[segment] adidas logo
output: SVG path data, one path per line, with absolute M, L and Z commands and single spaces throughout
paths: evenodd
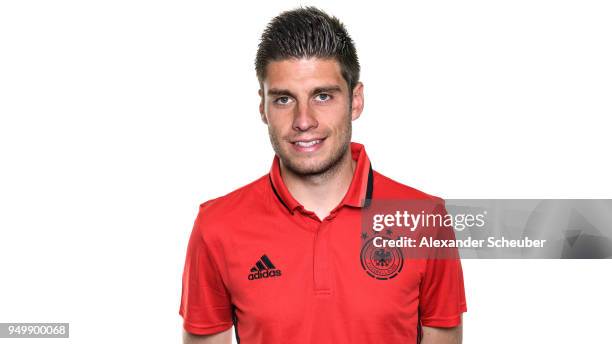
M 265 278 L 277 277 L 281 277 L 281 270 L 277 269 L 268 257 L 264 254 L 255 264 L 250 271 L 251 272 L 248 276 L 248 280 L 253 280 Z

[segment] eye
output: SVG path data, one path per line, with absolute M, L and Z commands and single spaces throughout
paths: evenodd
M 324 102 L 329 101 L 332 97 L 331 95 L 324 93 L 320 93 L 315 96 L 315 100 L 319 102 Z
M 276 98 L 274 101 L 274 103 L 278 104 L 283 105 L 289 104 L 291 102 L 291 98 L 287 96 L 283 96 Z

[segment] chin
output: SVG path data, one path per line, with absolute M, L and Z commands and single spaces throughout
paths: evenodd
M 324 157 L 313 157 L 309 158 L 305 157 L 297 158 L 288 156 L 283 161 L 286 167 L 296 174 L 306 176 L 310 176 L 323 174 L 334 168 L 339 162 L 340 158 L 333 155 L 329 155 Z
M 339 147 L 335 145 L 336 141 L 332 140 L 328 136 L 325 140 L 324 146 L 315 152 L 305 153 L 296 152 L 292 144 L 286 145 L 279 145 L 277 140 L 272 140 L 275 149 L 284 166 L 295 174 L 305 176 L 311 176 L 323 174 L 334 168 L 341 160 L 349 146 L 350 141 Z
M 326 168 L 325 164 L 319 161 L 312 161 L 317 159 L 291 159 L 291 158 L 284 161 L 286 166 L 292 171 L 297 174 L 304 175 L 310 175 L 319 174 L 325 172 Z

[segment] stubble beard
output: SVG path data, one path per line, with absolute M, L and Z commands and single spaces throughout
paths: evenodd
M 349 114 L 348 122 L 344 128 L 340 131 L 338 139 L 338 145 L 334 147 L 329 157 L 316 164 L 307 163 L 301 164 L 294 159 L 282 149 L 279 136 L 269 126 L 269 135 L 271 143 L 276 154 L 279 158 L 284 166 L 292 173 L 298 176 L 308 178 L 329 176 L 335 174 L 341 165 L 344 157 L 347 153 L 350 146 L 350 141 L 352 133 L 352 124 Z

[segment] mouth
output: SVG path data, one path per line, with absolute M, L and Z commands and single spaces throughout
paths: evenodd
M 317 150 L 321 147 L 323 142 L 324 142 L 325 138 L 315 138 L 311 139 L 308 139 L 292 141 L 292 145 L 297 151 L 302 152 L 313 152 Z

